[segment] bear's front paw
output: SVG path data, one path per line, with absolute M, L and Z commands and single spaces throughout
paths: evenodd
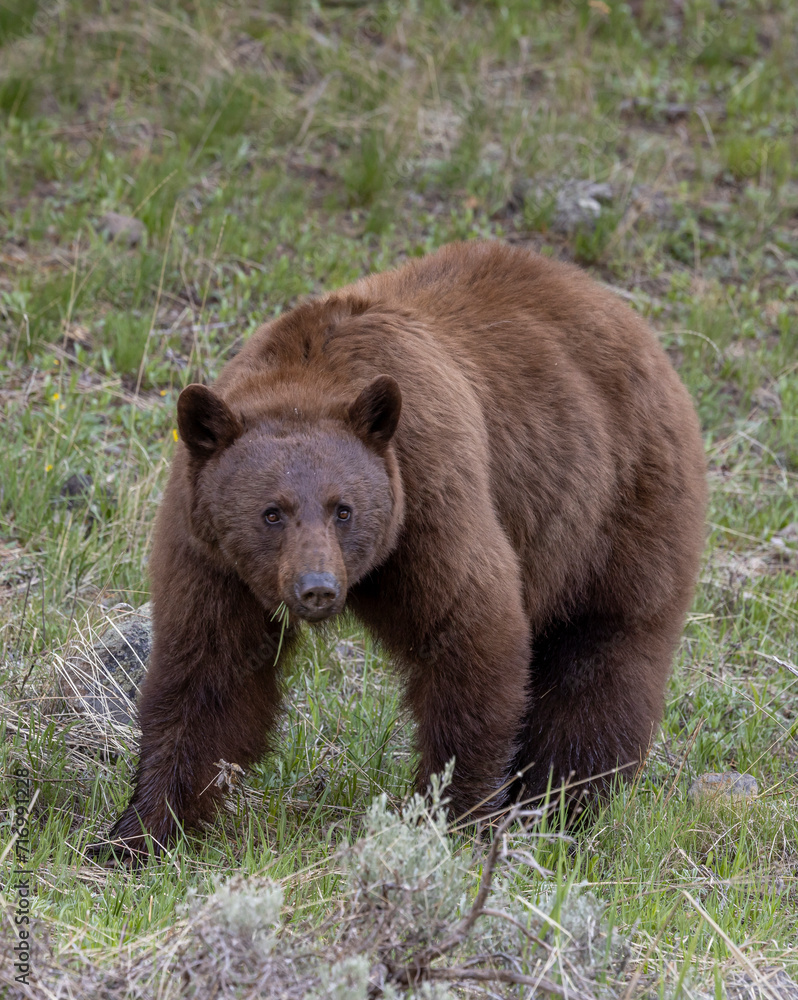
M 91 845 L 86 849 L 89 856 L 106 858 L 111 857 L 118 862 L 131 864 L 136 868 L 145 863 L 149 856 L 161 856 L 174 836 L 176 825 L 172 817 L 143 817 L 132 803 L 127 808 L 111 830 L 106 841 Z

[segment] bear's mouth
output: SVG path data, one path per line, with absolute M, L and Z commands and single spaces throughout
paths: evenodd
M 291 607 L 291 611 L 298 617 L 310 623 L 317 623 L 334 617 L 341 612 L 342 607 L 335 606 L 327 608 L 313 608 L 300 604 Z

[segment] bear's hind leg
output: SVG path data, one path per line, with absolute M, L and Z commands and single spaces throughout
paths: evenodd
M 516 771 L 524 774 L 513 791 L 526 801 L 544 796 L 550 783 L 553 790 L 569 784 L 569 797 L 593 798 L 609 788 L 615 774 L 632 779 L 644 759 L 662 714 L 665 688 L 679 631 L 673 617 L 656 621 L 633 621 L 588 613 L 551 626 L 533 642 L 531 669 L 531 695 L 515 764 Z

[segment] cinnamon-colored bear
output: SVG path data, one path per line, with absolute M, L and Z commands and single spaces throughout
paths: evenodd
M 455 756 L 452 813 L 478 815 L 505 802 L 513 773 L 524 770 L 512 793 L 535 797 L 569 779 L 601 793 L 611 773 L 635 774 L 662 714 L 665 685 L 696 577 L 704 537 L 705 467 L 700 433 L 691 401 L 649 327 L 614 295 L 571 266 L 496 242 L 459 243 L 305 304 L 260 328 L 212 386 L 189 385 L 178 399 L 179 444 L 158 519 L 151 568 L 155 645 L 141 700 L 141 754 L 132 800 L 111 834 L 133 852 L 146 851 L 144 832 L 163 846 L 181 823 L 192 824 L 214 811 L 218 760 L 250 765 L 266 751 L 280 705 L 279 674 L 301 621 L 320 622 L 349 608 L 392 656 L 417 723 L 418 787 Z M 287 629 L 277 613 L 282 603 L 288 610 Z

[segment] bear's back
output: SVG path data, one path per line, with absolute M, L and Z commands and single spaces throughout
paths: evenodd
M 602 574 L 614 548 L 651 554 L 676 532 L 699 531 L 703 497 L 704 456 L 690 399 L 651 330 L 620 299 L 578 269 L 502 243 L 476 242 L 452 244 L 429 256 L 301 305 L 258 331 L 224 371 L 216 386 L 231 404 L 253 414 L 312 420 L 340 416 L 364 385 L 383 372 L 396 378 L 402 393 L 402 414 L 394 443 L 405 486 L 407 517 L 425 529 L 409 536 L 407 544 L 420 544 L 425 533 L 446 534 L 459 530 L 487 503 L 495 510 L 520 559 L 529 607 L 532 593 L 548 614 L 561 594 L 573 592 L 575 583 Z M 619 537 L 632 531 L 641 495 L 651 508 L 638 544 Z M 695 498 L 693 518 L 676 496 Z M 630 577 L 645 575 L 639 565 L 628 565 Z M 668 512 L 677 511 L 688 528 L 681 527 Z M 659 511 L 660 526 L 652 531 L 653 511 Z

